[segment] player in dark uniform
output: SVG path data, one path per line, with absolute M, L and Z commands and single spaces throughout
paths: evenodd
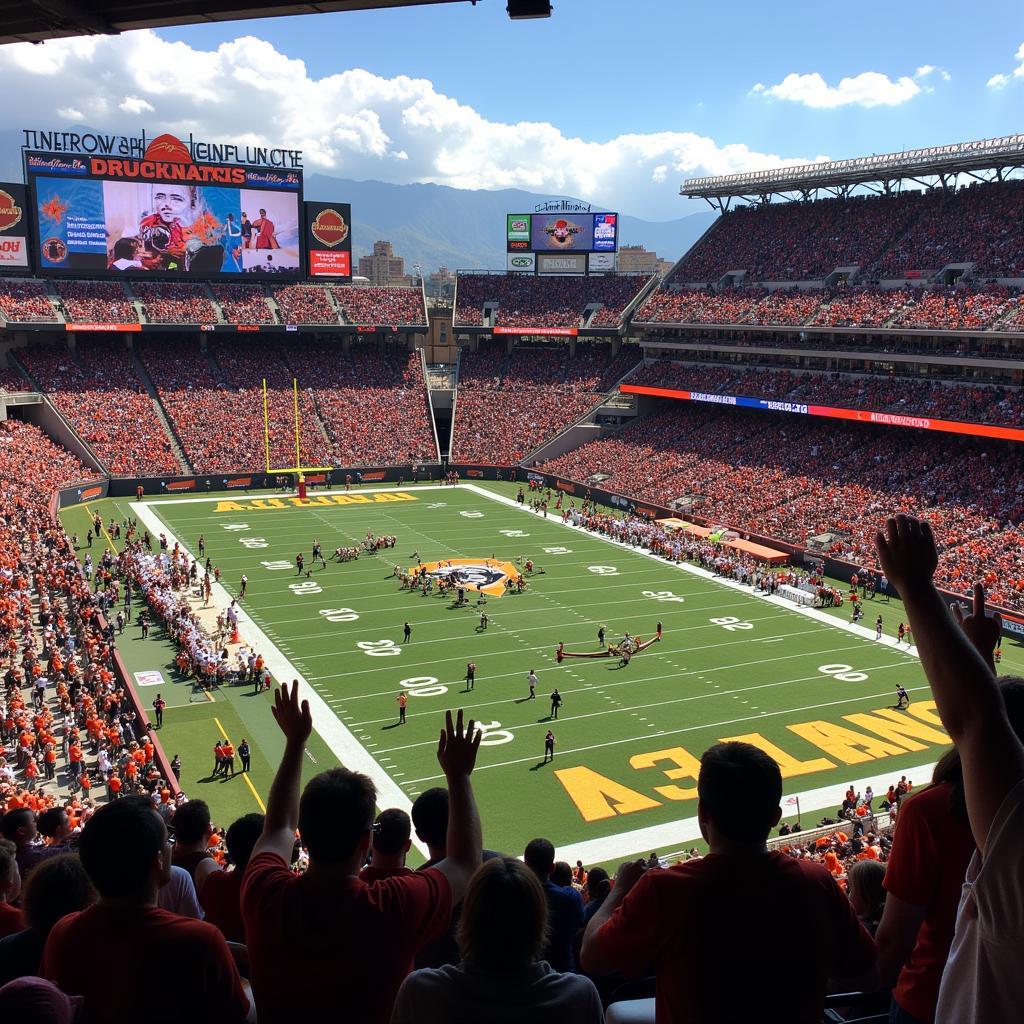
M 562 697 L 557 688 L 555 688 L 550 696 L 551 708 L 549 717 L 557 719 L 558 715 L 558 711 L 562 703 Z
M 545 737 L 544 746 L 544 762 L 553 761 L 555 741 L 554 735 L 552 731 L 548 730 Z
M 472 661 L 467 664 L 466 685 L 466 690 L 473 690 L 475 687 L 475 677 L 476 665 Z
M 901 685 L 896 686 L 897 702 L 896 708 L 906 710 L 910 704 L 910 699 L 907 690 Z
M 300 552 L 296 555 L 295 562 L 297 569 L 297 575 L 301 575 L 304 569 L 304 555 Z

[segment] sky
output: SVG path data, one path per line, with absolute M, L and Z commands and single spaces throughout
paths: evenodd
M 303 149 L 306 171 L 399 183 L 432 182 L 462 188 L 515 188 L 579 198 L 653 220 L 669 220 L 706 207 L 679 197 L 683 178 L 854 156 L 1012 134 L 1024 129 L 1024 3 L 988 0 L 976 18 L 961 2 L 832 9 L 798 0 L 769 13 L 762 3 L 736 0 L 728 6 L 680 0 L 554 0 L 551 19 L 511 22 L 503 0 L 481 0 L 412 8 L 269 19 L 0 47 L 0 73 L 9 101 L 0 107 L 0 129 L 89 127 L 106 131 L 188 134 L 208 140 Z

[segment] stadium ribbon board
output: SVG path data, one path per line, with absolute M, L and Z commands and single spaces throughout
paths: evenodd
M 161 499 L 131 505 L 146 527 L 186 541 L 202 533 L 228 594 L 235 597 L 241 574 L 249 576 L 241 633 L 265 648 L 275 676 L 300 678 L 313 703 L 315 729 L 342 763 L 372 774 L 383 806 L 409 807 L 417 794 L 444 781 L 436 759 L 437 731 L 445 710 L 464 707 L 484 732 L 474 780 L 489 846 L 518 853 L 533 836 L 547 835 L 562 852 L 590 863 L 643 852 L 681 849 L 696 838 L 696 776 L 701 752 L 719 739 L 740 739 L 756 744 L 780 762 L 788 795 L 799 795 L 804 814 L 836 809 L 849 782 L 882 791 L 903 773 L 920 783 L 947 743 L 914 650 L 818 610 L 798 608 L 692 566 L 681 566 L 567 525 L 552 511 L 546 519 L 515 503 L 514 490 L 465 485 L 327 495 L 302 505 L 289 498 L 256 498 L 229 505 L 216 498 Z M 517 572 L 532 559 L 527 589 L 481 605 L 400 587 L 393 564 L 412 565 L 414 551 L 424 562 L 485 565 L 510 555 Z M 294 553 L 319 540 L 326 552 L 360 542 L 368 533 L 397 535 L 397 549 L 297 573 Z M 663 639 L 634 659 L 556 659 L 559 642 L 572 652 L 602 650 L 597 633 L 603 626 L 609 645 L 628 633 L 649 640 L 662 623 Z M 912 698 L 908 711 L 893 710 L 895 686 L 906 686 Z M 553 763 L 542 764 L 547 729 L 557 738 Z M 407 723 L 399 725 L 396 698 L 404 690 L 409 696 Z M 556 716 L 548 695 L 557 687 L 563 700 Z M 540 676 L 535 699 L 530 699 L 527 674 Z M 465 680 L 470 660 L 477 665 L 472 689 Z

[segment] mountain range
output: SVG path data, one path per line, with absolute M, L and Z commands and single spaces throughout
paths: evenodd
M 373 180 L 359 181 L 306 172 L 305 199 L 352 204 L 353 257 L 370 253 L 375 240 L 391 240 L 396 255 L 404 257 L 407 273 L 418 263 L 426 275 L 444 265 L 451 269 L 505 269 L 505 214 L 533 212 L 538 204 L 557 197 L 514 189 L 490 190 L 464 190 L 436 184 L 396 184 Z M 620 210 L 619 245 L 641 245 L 664 259 L 675 261 L 699 238 L 716 217 L 710 210 L 667 221 L 649 221 Z M 21 131 L 0 129 L 0 181 L 22 182 Z M 610 207 L 588 199 L 595 210 L 606 210 Z

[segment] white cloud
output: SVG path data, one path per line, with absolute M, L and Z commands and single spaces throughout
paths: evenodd
M 769 86 L 759 82 L 752 87 L 751 94 L 802 104 L 813 109 L 831 109 L 853 105 L 869 108 L 877 106 L 896 106 L 908 102 L 923 91 L 932 91 L 926 80 L 935 75 L 947 82 L 951 78 L 946 70 L 932 65 L 921 65 L 912 76 L 904 75 L 894 80 L 879 72 L 869 71 L 842 78 L 836 86 L 829 85 L 819 73 L 790 73 L 779 83 Z
M 995 89 L 1001 89 L 1006 87 L 1014 78 L 1019 79 L 1024 79 L 1024 43 L 1020 44 L 1013 58 L 1018 62 L 1016 67 L 1009 74 L 1001 73 L 997 73 L 991 76 L 987 83 L 987 87 Z
M 146 112 L 154 113 L 155 109 L 148 101 L 136 96 L 126 96 L 122 102 L 118 105 L 118 109 L 126 113 L 135 114 Z
M 721 145 L 710 137 L 683 131 L 623 135 L 600 141 L 572 136 L 548 122 L 501 123 L 488 120 L 470 106 L 437 91 L 429 80 L 400 76 L 385 78 L 358 67 L 314 79 L 303 62 L 280 52 L 268 41 L 246 35 L 206 51 L 146 31 L 119 36 L 0 46 L 0 77 L 19 98 L 18 110 L 0 113 L 0 126 L 13 128 L 26 123 L 55 128 L 72 119 L 103 131 L 135 131 L 142 113 L 149 133 L 169 132 L 211 140 L 302 149 L 307 170 L 355 178 L 377 178 L 398 183 L 431 182 L 463 188 L 516 188 L 579 196 L 653 218 L 677 217 L 681 212 L 674 182 L 688 176 L 726 173 L 806 162 L 807 158 L 758 152 L 741 143 Z M 66 107 L 68 96 L 76 97 L 74 109 Z

